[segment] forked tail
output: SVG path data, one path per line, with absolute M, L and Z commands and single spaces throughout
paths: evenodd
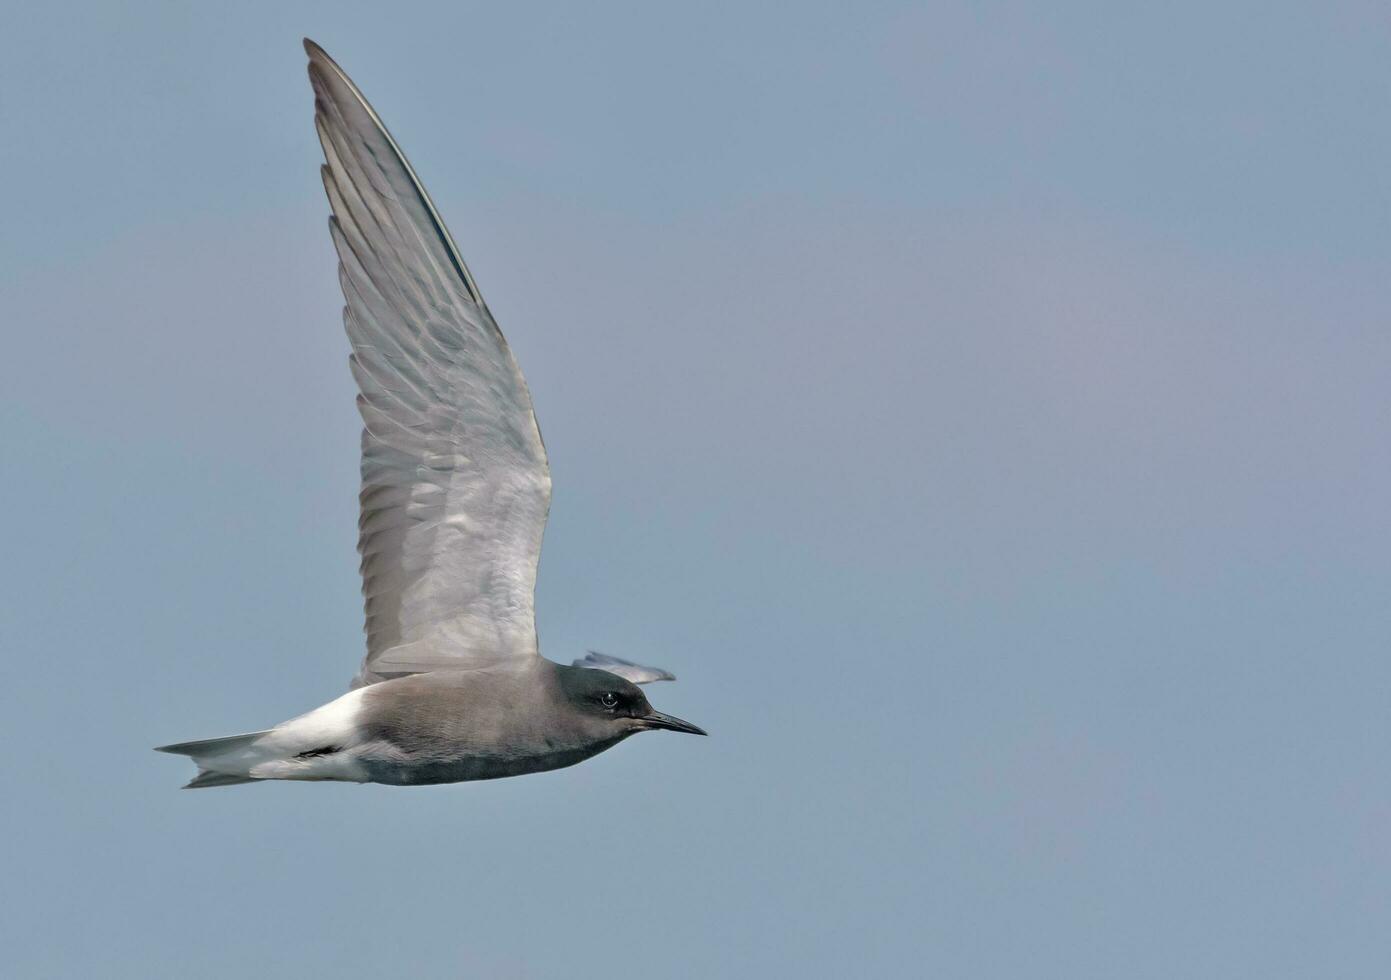
M 183 788 L 207 788 L 261 781 L 247 774 L 251 765 L 263 758 L 262 754 L 254 751 L 254 745 L 269 731 L 262 731 L 220 738 L 185 742 L 156 747 L 157 751 L 189 756 L 199 766 L 199 773 Z

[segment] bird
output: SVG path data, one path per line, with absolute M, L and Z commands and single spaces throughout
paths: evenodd
M 490 779 L 557 769 L 586 760 L 641 731 L 662 730 L 706 735 L 700 727 L 654 709 L 638 685 L 675 678 L 667 671 L 592 652 L 565 665 L 539 655 L 533 592 L 552 488 L 548 460 L 526 382 L 472 275 L 424 187 L 384 123 L 351 79 L 319 45 L 305 38 L 309 76 L 315 98 L 315 125 L 324 156 L 321 175 L 331 210 L 329 229 L 336 250 L 362 430 L 359 538 L 367 652 L 346 694 L 265 731 L 160 746 L 156 750 L 191 757 L 199 772 L 184 788 L 207 788 L 277 780 L 336 781 L 407 786 Z

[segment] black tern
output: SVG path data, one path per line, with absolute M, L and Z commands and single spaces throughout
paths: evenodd
M 547 457 L 525 379 L 432 201 L 380 118 L 344 71 L 316 44 L 306 38 L 317 130 L 326 161 L 320 170 L 332 211 L 328 226 L 337 251 L 359 412 L 363 420 L 359 536 L 368 652 L 348 693 L 308 713 L 261 732 L 163 746 L 158 750 L 190 756 L 200 769 L 188 789 L 273 780 L 327 780 L 415 785 L 495 778 L 561 768 L 585 760 L 637 732 L 660 729 L 704 735 L 697 726 L 654 710 L 637 684 L 674 678 L 664 671 L 593 653 L 566 666 L 540 657 L 534 621 L 534 586 L 551 489 Z

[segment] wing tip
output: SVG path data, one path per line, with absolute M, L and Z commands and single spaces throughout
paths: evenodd
M 312 82 L 317 77 L 321 80 L 328 94 L 327 86 L 334 84 L 334 79 L 346 86 L 351 95 L 365 105 L 375 118 L 375 114 L 366 98 L 343 68 L 320 45 L 306 36 L 302 42 L 309 59 L 308 71 Z M 384 129 L 379 119 L 376 119 L 377 125 Z M 316 89 L 316 95 L 320 94 Z
M 356 98 L 366 102 L 365 98 L 342 68 L 323 48 L 307 36 L 301 40 L 309 61 L 308 70 L 312 82 L 317 73 L 325 85 L 331 84 L 331 78 L 335 77 L 345 83 Z M 331 73 L 325 75 L 325 70 Z

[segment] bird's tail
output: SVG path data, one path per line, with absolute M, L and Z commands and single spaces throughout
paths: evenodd
M 262 731 L 220 738 L 192 741 L 157 747 L 157 751 L 189 756 L 199 766 L 199 773 L 183 788 L 205 788 L 261 781 L 249 774 L 250 767 L 263 758 L 263 753 L 255 751 L 256 744 L 269 731 Z

